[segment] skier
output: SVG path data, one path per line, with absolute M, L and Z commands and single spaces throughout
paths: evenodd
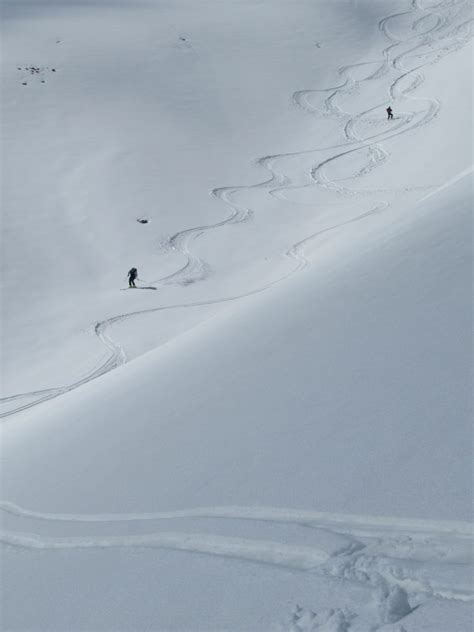
M 391 106 L 390 106 L 386 108 L 386 111 L 388 116 L 388 120 L 394 119 L 393 118 L 393 112 Z
M 137 269 L 133 266 L 128 273 L 129 283 L 129 287 L 132 288 L 136 288 L 135 281 L 138 275 Z

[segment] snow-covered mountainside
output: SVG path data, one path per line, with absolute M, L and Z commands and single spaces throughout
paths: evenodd
M 466 0 L 73 0 L 4 0 L 2 8 L 3 107 L 1 495 L 1 630 L 128 630 L 340 632 L 468 632 L 472 626 L 472 198 L 472 1 Z M 130 267 L 138 267 L 138 290 L 129 290 L 126 276 Z

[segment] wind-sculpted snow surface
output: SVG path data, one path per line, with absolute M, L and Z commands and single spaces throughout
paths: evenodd
M 253 185 L 214 188 L 211 195 L 226 204 L 231 212 L 223 220 L 186 229 L 169 237 L 163 247 L 183 255 L 184 263 L 175 271 L 151 283 L 190 285 L 207 278 L 212 272 L 211 266 L 200 256 L 193 254 L 192 244 L 203 235 L 231 225 L 249 221 L 258 210 L 233 199 L 257 191 L 292 203 L 291 194 L 316 187 L 327 190 L 337 196 L 368 197 L 401 193 L 396 188 L 383 190 L 358 188 L 354 184 L 388 162 L 391 154 L 382 143 L 404 134 L 409 134 L 433 121 L 439 114 L 442 102 L 436 97 L 418 97 L 414 94 L 424 81 L 423 69 L 464 46 L 471 36 L 472 19 L 470 2 L 465 0 L 447 0 L 437 3 L 412 0 L 410 8 L 383 18 L 377 26 L 390 44 L 381 51 L 380 61 L 361 62 L 340 67 L 341 84 L 332 88 L 299 90 L 293 96 L 293 102 L 313 116 L 331 118 L 341 123 L 344 141 L 328 147 L 264 156 L 256 162 L 270 173 L 269 178 Z M 120 343 L 114 340 L 109 330 L 114 325 L 143 315 L 188 307 L 223 304 L 262 292 L 305 268 L 311 261 L 303 254 L 307 246 L 321 235 L 380 213 L 390 207 L 390 199 L 377 199 L 363 212 L 309 234 L 287 248 L 283 254 L 296 264 L 289 271 L 256 289 L 234 295 L 160 306 L 119 314 L 95 324 L 92 330 L 107 352 L 107 356 L 98 366 L 80 379 L 64 386 L 28 392 L 5 397 L 0 400 L 4 410 L 0 416 L 4 418 L 66 393 L 114 369 L 127 361 L 126 351 Z M 394 104 L 412 105 L 413 109 L 399 112 L 393 126 L 384 126 L 379 114 L 384 109 L 384 101 L 357 112 L 353 112 L 355 96 L 362 94 L 368 85 L 376 87 L 380 95 L 387 91 Z M 348 159 L 358 166 L 349 178 L 351 185 L 341 183 L 341 179 L 330 174 L 339 163 L 345 164 Z M 422 190 L 427 187 L 406 187 L 401 191 Z M 307 182 L 295 184 L 294 173 Z M 315 161 L 315 156 L 322 153 L 325 158 Z

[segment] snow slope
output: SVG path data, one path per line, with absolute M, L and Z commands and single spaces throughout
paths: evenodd
M 289 2 L 279 2 L 276 9 L 239 2 L 135 2 L 53 2 L 34 3 L 13 1 L 4 3 L 4 151 L 8 158 L 4 166 L 4 254 L 7 273 L 3 276 L 5 337 L 5 395 L 63 386 L 93 373 L 104 361 L 105 346 L 93 336 L 93 323 L 139 309 L 217 298 L 231 285 L 242 292 L 291 268 L 281 257 L 281 243 L 273 243 L 273 228 L 263 216 L 263 225 L 245 222 L 247 211 L 236 212 L 224 199 L 232 192 L 218 187 L 256 183 L 264 170 L 255 166 L 254 159 L 266 153 L 300 149 L 308 134 L 320 133 L 288 102 L 293 91 L 314 81 L 313 63 L 318 63 L 318 81 L 330 84 L 338 74 L 331 60 L 342 47 L 346 63 L 357 53 L 360 37 L 378 38 L 377 28 L 368 30 L 365 21 L 376 22 L 371 6 L 362 12 L 306 2 L 296 9 Z M 175 313 L 154 318 L 156 325 L 138 336 L 135 322 L 126 323 L 135 338 L 129 356 L 154 346 L 214 312 L 205 308 L 196 316 L 176 319 Z M 143 292 L 137 297 L 119 291 L 132 264 L 136 266 L 146 285 L 159 287 L 159 293 Z M 39 76 L 16 69 L 34 64 L 45 69 Z M 332 34 L 320 50 L 314 46 L 328 28 Z M 207 230 L 197 244 L 202 227 L 224 224 L 220 230 Z M 147 226 L 135 222 L 144 215 L 151 220 Z M 190 247 L 195 259 L 187 266 Z M 207 262 L 200 265 L 200 248 Z M 204 280 L 194 289 L 193 281 Z
M 466 2 L 277 2 L 224 2 L 64 3 L 43 2 L 5 4 L 5 147 L 11 157 L 5 169 L 4 356 L 5 416 L 2 428 L 2 629 L 157 630 L 468 631 L 472 625 L 471 520 L 472 148 L 466 125 L 472 113 L 470 27 L 472 6 Z M 120 275 L 134 263 L 151 291 L 120 291 Z M 16 67 L 43 64 L 23 85 Z M 387 102 L 393 103 L 395 121 L 384 120 Z

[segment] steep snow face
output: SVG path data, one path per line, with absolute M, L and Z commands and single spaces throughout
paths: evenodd
M 466 178 L 409 210 L 412 215 L 393 223 L 389 239 L 381 222 L 368 233 L 355 223 L 344 238 L 365 254 L 350 253 L 329 267 L 323 255 L 314 255 L 320 266 L 303 273 L 299 279 L 253 298 L 148 355 L 4 425 L 2 435 L 4 457 L 2 519 L 3 560 L 9 581 L 4 591 L 7 627 L 27 628 L 39 621 L 42 628 L 110 629 L 120 623 L 122 629 L 271 629 L 278 625 L 287 630 L 385 630 L 403 620 L 405 630 L 467 630 L 472 612 L 470 497 L 470 356 L 465 344 L 470 335 L 470 179 Z M 21 602 L 28 586 L 27 609 Z M 31 578 L 31 562 L 39 571 Z
M 300 148 L 313 127 L 289 104 L 292 92 L 314 82 L 329 85 L 337 79 L 336 66 L 359 56 L 359 40 L 376 41 L 378 9 L 357 10 L 350 3 L 304 2 L 295 7 L 286 0 L 259 4 L 229 0 L 154 2 L 29 2 L 15 0 L 4 3 L 3 147 L 8 159 L 4 164 L 4 331 L 4 391 L 8 395 L 46 387 L 59 387 L 90 374 L 103 362 L 106 348 L 94 335 L 94 323 L 121 314 L 158 305 L 218 297 L 236 271 L 245 290 L 264 263 L 267 276 L 273 274 L 268 257 L 280 255 L 280 244 L 271 246 L 267 229 L 244 224 L 249 213 L 235 212 L 220 196 L 227 197 L 231 191 L 209 195 L 216 187 L 256 182 L 263 176 L 253 161 L 265 153 Z M 128 355 L 142 352 L 202 320 L 210 310 L 202 310 L 194 318 L 165 315 L 140 336 L 134 322 L 130 326 L 135 346 Z M 159 292 L 124 293 L 126 273 L 134 265 L 145 285 L 158 287 Z M 193 246 L 204 228 L 222 227 L 204 234 L 205 263 Z M 190 285 L 210 277 L 211 285 L 191 291 Z M 223 285 L 214 285 L 218 272 Z M 144 217 L 150 221 L 145 225 L 136 221 Z M 258 242 L 249 245 L 249 234 Z
M 96 376 L 176 336 L 221 310 L 223 298 L 239 296 L 280 280 L 305 263 L 298 256 L 300 240 L 370 213 L 399 208 L 466 167 L 471 161 L 463 123 L 470 115 L 471 94 L 459 92 L 459 80 L 449 76 L 449 54 L 462 47 L 468 37 L 469 5 L 463 2 L 441 4 L 300 2 L 252 3 L 214 0 L 199 4 L 181 1 L 171 4 L 163 2 L 121 3 L 6 2 L 4 10 L 4 149 L 4 263 L 3 286 L 4 362 L 3 391 L 8 396 L 48 389 L 52 394 Z M 138 267 L 144 292 L 123 292 L 127 269 Z M 456 71 L 463 77 L 470 73 L 470 58 L 467 51 L 456 54 Z M 142 329 L 130 314 L 158 308 Z M 390 101 L 396 116 L 389 126 L 384 110 Z M 107 331 L 112 324 L 121 327 L 111 343 Z M 38 397 L 20 398 L 21 407 Z M 197 309 L 178 309 L 194 303 Z
M 4 376 L 1 515 L 3 628 L 8 629 L 242 630 L 439 632 L 468 630 L 472 619 L 471 519 L 472 149 L 466 129 L 472 113 L 470 28 L 471 4 L 463 1 L 316 2 L 179 2 L 6 2 L 4 16 L 5 145 L 11 159 L 5 167 Z M 123 291 L 125 272 L 136 265 L 145 291 Z M 391 103 L 395 120 L 386 121 L 385 107 Z

